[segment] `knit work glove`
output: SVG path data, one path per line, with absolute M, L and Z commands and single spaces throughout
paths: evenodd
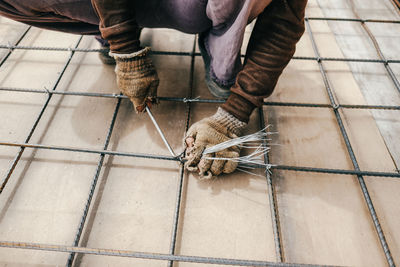
M 243 130 L 247 124 L 239 120 L 232 115 L 221 108 L 218 108 L 218 110 L 214 115 L 204 119 L 192 125 L 188 131 L 184 141 L 186 148 L 186 157 L 185 168 L 189 171 L 198 172 L 201 178 L 209 179 L 222 173 L 230 173 L 234 171 L 238 165 L 238 162 L 233 160 L 225 160 L 228 158 L 234 158 L 239 157 L 240 149 L 238 146 L 233 146 L 218 152 L 203 155 L 203 151 L 207 148 L 240 136 Z M 207 157 L 220 158 L 222 159 L 207 159 Z
M 159 84 L 159 79 L 155 68 L 152 63 L 152 61 L 147 55 L 151 48 L 147 47 L 132 54 L 118 54 L 110 52 L 110 56 L 114 57 L 116 61 L 116 66 L 115 70 L 117 77 L 117 83 L 119 88 L 123 94 L 129 97 L 132 102 L 137 113 L 141 112 L 145 110 L 146 105 L 150 107 L 153 103 L 157 103 L 157 88 Z

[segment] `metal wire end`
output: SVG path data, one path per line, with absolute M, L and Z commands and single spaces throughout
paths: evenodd
M 6 46 L 10 53 L 12 51 L 14 46 L 9 42 L 11 41 L 8 41 L 7 44 L 7 46 Z
M 48 96 L 49 95 L 51 94 L 49 90 L 48 90 L 46 86 L 44 86 L 44 90 Z

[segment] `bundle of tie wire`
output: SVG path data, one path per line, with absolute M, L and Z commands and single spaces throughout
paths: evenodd
M 222 160 L 233 161 L 238 162 L 237 170 L 254 175 L 255 174 L 248 170 L 253 170 L 257 168 L 264 168 L 268 170 L 274 165 L 265 162 L 264 157 L 270 150 L 270 147 L 266 146 L 267 142 L 272 140 L 268 137 L 276 132 L 269 132 L 266 130 L 270 127 L 268 126 L 263 129 L 255 133 L 235 138 L 218 144 L 211 147 L 206 148 L 203 152 L 202 158 L 206 159 L 215 160 Z M 221 151 L 228 148 L 233 146 L 239 146 L 240 148 L 251 149 L 255 150 L 248 155 L 231 158 L 211 157 L 210 154 Z

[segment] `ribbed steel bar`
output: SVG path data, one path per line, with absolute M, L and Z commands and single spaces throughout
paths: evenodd
M 80 220 L 76 234 L 74 239 L 73 246 L 78 246 L 79 244 L 86 220 L 91 204 L 101 170 L 104 162 L 105 154 L 100 154 L 99 160 L 96 169 L 90 188 L 87 200 L 86 200 L 82 215 Z M 118 113 L 121 101 L 121 99 L 118 99 L 114 111 L 109 128 L 108 129 L 104 145 L 102 150 L 107 150 L 111 138 L 115 123 Z M 71 267 L 75 257 L 75 253 L 71 252 L 69 256 L 67 261 L 66 266 Z
M 30 141 L 28 140 L 23 144 L 9 143 L 0 143 L 0 145 L 9 145 L 18 146 L 22 149 L 27 147 L 34 148 L 63 150 L 75 152 L 98 153 L 102 159 L 106 155 L 110 155 L 140 157 L 152 159 L 173 160 L 180 161 L 175 157 L 168 157 L 153 155 L 129 153 L 103 150 L 98 150 L 66 148 L 53 146 L 47 146 L 31 144 L 26 144 Z M 20 248 L 39 249 L 51 251 L 61 251 L 73 253 L 86 253 L 100 255 L 127 256 L 120 251 L 114 250 L 103 251 L 95 249 L 99 254 L 94 253 L 88 252 L 93 249 L 77 247 L 78 243 L 71 247 L 52 245 L 47 245 L 50 247 L 45 248 L 46 245 L 23 243 L 8 242 L 0 242 L 1 247 L 4 243 L 13 244 L 21 244 Z M 211 258 L 173 255 L 175 250 L 176 235 L 178 223 L 182 190 L 183 176 L 183 169 L 181 169 L 181 179 L 178 185 L 177 203 L 175 215 L 173 240 L 172 253 L 168 254 L 137 253 L 145 256 L 141 258 L 151 257 L 153 255 L 163 255 L 154 259 L 168 260 L 170 265 L 175 261 L 189 261 L 178 257 L 188 257 L 195 260 L 202 259 L 209 259 Z M 390 176 L 396 174 L 380 172 L 364 172 L 356 169 L 355 171 L 315 168 L 299 167 L 276 165 L 271 168 L 276 169 L 295 171 L 327 172 L 328 173 L 371 176 L 394 177 L 400 177 L 400 175 L 396 176 Z M 400 106 L 360 105 L 346 105 L 326 104 L 288 103 L 266 102 L 263 105 L 280 106 L 332 108 L 340 115 L 337 109 L 341 108 L 387 109 L 396 110 L 400 109 Z M 361 62 L 386 63 L 400 63 L 400 60 L 372 59 L 348 59 L 334 58 L 312 57 L 295 57 L 295 59 L 311 60 L 322 61 L 352 61 Z M 103 50 L 97 49 L 63 48 L 48 48 L 21 46 L 16 45 L 4 47 L 0 45 L 0 48 L 61 51 L 82 52 L 97 52 Z M 93 96 L 116 98 L 120 100 L 127 97 L 111 94 L 104 94 L 72 92 L 56 92 L 44 90 L 32 90 L 29 92 L 40 93 L 49 93 L 49 97 L 53 94 L 68 95 Z M 223 101 L 208 99 L 192 99 L 190 95 L 190 99 L 182 98 L 161 98 L 161 100 L 170 101 L 181 101 L 186 103 L 190 106 L 190 102 L 209 103 L 220 103 Z M 153 54 L 165 55 L 190 56 L 193 58 L 200 55 L 199 53 L 154 51 Z M 351 21 L 368 22 L 399 23 L 399 22 L 363 20 L 339 18 L 326 18 L 326 20 Z M 279 264 L 262 262 L 269 266 L 313 266 L 311 265 L 297 265 Z M 238 263 L 227 263 L 203 261 L 192 261 L 192 262 L 221 264 L 242 265 Z M 307 18 L 310 20 L 318 20 L 322 18 Z M 368 191 L 363 191 L 363 195 L 368 194 Z M 245 261 L 246 265 L 253 261 Z M 190 107 L 189 107 L 188 118 L 190 117 Z M 261 266 L 256 264 L 251 264 L 251 266 Z M 101 171 L 102 162 L 99 167 Z M 343 123 L 339 123 L 344 128 Z M 83 252 L 78 250 L 83 248 Z M 100 254 L 104 252 L 110 254 Z M 56 250 L 51 248 L 57 247 Z M 4 247 L 12 247 L 6 245 Z M 360 183 L 362 188 L 364 186 Z M 364 187 L 366 188 L 365 182 Z
M 19 44 L 29 31 L 31 28 L 31 26 L 28 26 L 22 33 L 16 41 L 13 46 L 18 46 Z M 5 56 L 4 55 L 0 62 L 0 67 L 1 67 L 11 54 L 14 49 L 12 48 L 8 48 L 8 50 L 9 50 Z
M 324 67 L 323 62 L 319 61 L 319 66 L 323 81 L 331 102 L 333 110 L 348 152 L 355 170 L 360 171 L 358 163 L 345 128 L 335 100 L 333 96 L 332 87 L 329 81 L 326 71 Z M 366 185 L 364 179 L 362 175 L 357 175 L 358 180 L 365 200 L 371 217 L 376 230 L 388 264 L 390 266 L 395 266 L 391 253 L 384 234 L 377 215 L 371 199 Z M 307 18 L 305 21 L 315 55 L 318 57 L 320 56 L 319 51 L 312 32 L 311 26 Z
M 377 40 L 369 28 L 367 24 L 363 21 L 361 24 L 363 28 L 369 37 L 373 44 L 380 59 L 385 61 L 384 66 L 396 89 L 400 94 L 400 84 L 387 61 L 381 49 Z M 385 238 L 384 234 L 377 216 L 371 213 L 372 219 L 376 226 L 377 232 L 381 242 L 386 258 L 388 262 L 389 266 L 396 266 L 393 259 L 388 245 Z M 370 198 L 364 179 L 359 179 L 360 184 L 362 188 L 364 194 L 366 198 Z M 360 18 L 355 8 L 353 0 L 349 0 L 352 10 L 354 14 L 357 18 Z M 370 210 L 375 211 L 373 204 L 372 206 L 372 201 L 367 202 Z
M 277 201 L 274 187 L 271 175 L 269 168 L 265 168 L 265 175 L 266 177 L 268 194 L 270 209 L 272 225 L 274 238 L 275 251 L 277 262 L 285 262 L 283 248 L 281 240 L 281 235 L 279 217 L 279 213 Z M 259 113 L 259 121 L 260 127 L 265 133 L 265 120 L 263 111 L 262 107 L 258 109 Z M 269 164 L 268 154 L 264 152 L 264 163 Z M 267 142 L 263 139 L 263 144 L 264 150 L 267 146 Z
M 141 153 L 136 153 L 116 151 L 102 150 L 89 149 L 81 148 L 66 147 L 50 145 L 32 144 L 28 143 L 24 143 L 4 142 L 0 141 L 0 145 L 8 146 L 12 146 L 26 148 L 44 149 L 53 150 L 86 153 L 99 154 L 103 154 L 117 156 L 135 157 L 139 158 L 156 159 L 161 160 L 180 161 L 179 157 L 166 156 Z
M 19 151 L 15 157 L 6 175 L 1 184 L 0 189 L 0 194 L 2 193 L 11 176 L 21 157 L 24 151 L 25 147 L 21 146 Z M 33 125 L 30 130 L 28 135 L 25 140 L 25 143 L 28 143 L 30 140 L 49 103 L 53 95 L 49 94 L 38 115 Z M 57 78 L 57 79 L 52 88 L 49 92 L 51 91 L 55 91 L 59 83 L 65 72 L 71 61 L 74 54 L 72 51 L 67 61 L 63 67 Z M 80 36 L 78 40 L 75 45 L 75 47 L 78 47 L 81 41 L 83 36 Z
M 348 62 L 352 62 L 371 63 L 400 63 L 400 60 L 396 59 L 389 59 L 385 60 L 379 59 L 357 58 L 347 58 L 327 57 L 313 57 L 299 56 L 295 56 L 291 59 L 298 60 L 325 61 L 329 61 Z
M 272 165 L 270 170 L 285 170 L 292 171 L 307 172 L 326 173 L 330 174 L 351 175 L 359 175 L 366 176 L 379 177 L 396 178 L 400 178 L 400 173 L 388 172 L 363 171 L 352 170 L 336 169 L 323 168 L 307 167 L 298 166 L 278 165 Z M 264 166 L 260 165 L 258 166 L 250 166 L 248 167 L 260 168 L 264 168 Z
M 20 45 L 0 44 L 0 49 L 19 50 L 36 50 L 43 51 L 64 52 L 80 52 L 87 53 L 102 52 L 106 52 L 109 50 L 107 49 L 85 48 L 80 48 L 62 47 L 58 47 L 36 46 L 30 46 Z M 186 52 L 166 51 L 151 51 L 150 54 L 156 55 L 177 56 L 190 56 L 193 54 L 190 52 Z M 200 56 L 202 54 L 198 53 L 195 53 L 196 56 Z
M 0 145 L 30 148 L 55 150 L 73 152 L 82 153 L 103 154 L 115 156 L 135 157 L 140 158 L 163 160 L 175 161 L 179 161 L 183 162 L 183 160 L 178 157 L 174 157 L 161 155 L 157 155 L 137 153 L 125 152 L 117 151 L 99 150 L 76 148 L 55 146 L 35 144 L 21 143 L 17 143 L 1 142 L 0 140 Z M 278 169 L 294 171 L 313 172 L 324 173 L 351 175 L 376 176 L 377 177 L 400 178 L 400 173 L 386 172 L 364 171 L 337 169 L 319 168 L 296 166 L 292 166 L 275 164 L 271 163 L 272 164 L 271 169 Z M 251 165 L 247 165 L 245 166 L 256 168 L 265 168 L 265 165 L 259 165 L 253 164 Z
M 109 98 L 117 98 L 128 99 L 128 97 L 120 94 L 110 94 L 87 92 L 61 91 L 50 91 L 42 89 L 18 88 L 4 87 L 0 87 L 0 91 L 22 92 L 33 93 L 38 93 L 59 95 L 78 96 L 96 97 Z M 332 108 L 332 104 L 312 103 L 305 103 L 285 102 L 281 102 L 265 101 L 262 105 L 271 106 L 279 106 L 298 107 L 321 108 Z M 199 103 L 212 103 L 221 104 L 225 102 L 225 100 L 217 99 L 188 98 L 166 97 L 159 97 L 158 99 L 161 101 L 168 101 L 188 103 L 196 102 Z M 352 109 L 368 109 L 391 110 L 400 110 L 400 106 L 390 105 L 365 105 L 345 104 L 341 104 L 337 106 L 337 108 Z
M 295 263 L 277 263 L 265 261 L 246 260 L 225 258 L 202 257 L 196 256 L 176 255 L 156 253 L 140 252 L 125 250 L 81 247 L 75 246 L 70 246 L 51 244 L 5 241 L 0 241 L 0 247 L 8 248 L 25 249 L 60 252 L 76 253 L 96 255 L 107 256 L 112 256 L 144 259 L 153 260 L 161 260 L 185 262 L 209 264 L 231 265 L 240 266 L 260 266 L 283 267 L 306 267 L 329 266 L 327 265 L 297 264 Z
M 372 19 L 362 19 L 358 17 L 356 18 L 346 18 L 328 17 L 306 17 L 307 20 L 312 20 L 331 21 L 341 21 L 356 22 L 367 23 L 365 22 L 376 23 L 383 23 L 396 24 L 400 24 L 400 20 L 390 20 Z
M 364 23 L 368 21 L 363 20 L 365 21 L 361 21 L 361 24 L 363 28 L 369 37 L 373 44 L 376 50 L 377 54 L 380 59 L 384 61 L 384 66 L 387 71 L 387 72 L 398 92 L 400 93 L 400 84 L 395 75 L 384 55 L 375 37 L 371 31 L 366 23 Z M 350 3 L 354 14 L 359 20 L 360 18 L 354 6 L 353 0 L 349 0 Z
M 173 223 L 171 235 L 170 247 L 169 252 L 171 255 L 175 255 L 177 235 L 178 235 L 178 229 L 181 206 L 183 189 L 183 185 L 185 174 L 184 170 L 184 166 L 181 162 L 181 165 L 179 173 L 179 178 L 177 187 L 176 202 L 174 213 Z M 172 267 L 174 262 L 175 261 L 171 260 L 168 263 L 168 267 Z
M 11 45 L 0 44 L 0 49 L 19 50 L 34 50 L 45 51 L 78 52 L 82 52 L 86 53 L 95 52 L 104 52 L 108 50 L 104 49 L 99 49 L 79 48 L 57 47 L 32 46 Z M 343 58 L 321 57 L 295 56 L 291 59 L 298 60 L 333 61 L 357 62 L 376 63 L 400 63 L 400 59 L 389 59 L 385 60 L 379 59 L 352 58 Z M 188 52 L 161 51 L 151 51 L 151 54 L 155 55 L 176 56 L 192 56 L 194 53 Z M 198 56 L 202 55 L 197 52 L 193 55 Z M 240 57 L 245 57 L 244 53 Z
M 283 102 L 264 102 L 263 104 L 267 106 L 279 106 L 296 107 L 317 108 L 332 108 L 332 105 L 330 104 L 307 103 L 303 103 Z M 400 106 L 388 105 L 363 105 L 343 104 L 339 104 L 335 107 L 338 109 L 369 109 L 390 110 L 400 110 Z
M 169 253 L 174 255 L 176 251 L 176 242 L 178 231 L 179 220 L 181 207 L 183 188 L 183 184 L 185 176 L 184 165 L 182 161 L 181 163 L 179 180 L 177 190 L 176 202 L 174 215 L 172 232 L 171 236 L 170 249 Z M 195 56 L 196 42 L 198 37 L 196 36 L 194 40 L 192 51 L 190 70 L 189 79 L 189 92 L 188 96 L 190 99 L 193 97 L 194 75 L 195 61 L 196 57 Z M 186 102 L 186 115 L 185 134 L 189 127 L 191 112 L 191 102 Z M 168 262 L 168 267 L 172 267 L 174 262 L 172 260 Z

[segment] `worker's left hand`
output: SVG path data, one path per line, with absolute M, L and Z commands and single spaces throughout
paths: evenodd
M 157 90 L 159 83 L 159 79 L 155 68 L 147 54 L 151 49 L 147 47 L 139 51 L 131 54 L 122 54 L 110 53 L 116 60 L 116 66 L 115 70 L 117 77 L 117 83 L 119 88 L 123 94 L 129 97 L 134 106 L 135 111 L 138 113 L 144 111 L 146 106 L 152 107 L 150 106 L 157 102 Z
M 188 171 L 197 172 L 199 173 L 200 177 L 207 179 L 217 176 L 223 173 L 230 173 L 234 171 L 238 165 L 238 162 L 234 160 L 226 160 L 229 158 L 235 158 L 239 157 L 240 149 L 238 146 L 233 146 L 218 152 L 203 155 L 204 149 L 240 136 L 242 131 L 246 125 L 246 123 L 242 122 L 221 108 L 219 108 L 217 113 L 192 125 L 188 131 L 184 141 L 186 148 L 185 159 L 186 157 L 185 167 Z M 222 158 L 220 159 L 207 159 L 207 157 Z

